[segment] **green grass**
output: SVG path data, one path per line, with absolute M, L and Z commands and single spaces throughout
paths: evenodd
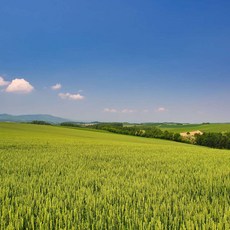
M 0 123 L 0 229 L 7 229 L 230 229 L 230 150 L 219 150 L 167 141 L 127 136 L 69 128 L 20 124 Z
M 167 130 L 173 132 L 181 133 L 182 132 L 189 132 L 197 130 L 199 130 L 203 132 L 230 132 L 230 124 L 228 123 L 213 123 L 209 124 L 197 124 L 179 125 L 162 125 L 156 126 L 159 128 L 163 130 Z

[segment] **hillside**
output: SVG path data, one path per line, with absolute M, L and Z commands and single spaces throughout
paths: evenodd
M 197 130 L 199 130 L 203 132 L 230 132 L 230 123 L 212 123 L 208 124 L 191 124 L 171 125 L 163 124 L 155 126 L 163 130 L 167 130 L 173 132 L 181 133 L 182 132 L 189 132 Z
M 203 228 L 208 229 L 218 228 L 229 229 L 230 203 L 229 192 L 230 182 L 229 171 L 230 151 L 212 149 L 162 140 L 153 139 L 90 131 L 86 129 L 72 129 L 63 127 L 10 123 L 0 123 L 0 173 L 1 191 L 0 195 L 1 205 L 0 209 L 1 229 L 50 229 L 52 225 L 54 229 L 74 228 L 85 229 L 141 229 L 199 229 Z
M 55 123 L 59 123 L 66 122 L 70 121 L 70 120 L 54 116 L 45 114 L 41 114 L 25 115 L 14 115 L 4 114 L 0 114 L 0 121 L 5 122 L 30 122 L 35 120 L 46 121 L 44 122 Z

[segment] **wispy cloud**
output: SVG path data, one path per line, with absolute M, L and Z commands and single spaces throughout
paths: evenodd
M 51 87 L 52 90 L 57 90 L 61 89 L 62 85 L 59 83 L 56 84 L 52 86 Z
M 134 110 L 125 108 L 125 109 L 120 110 L 113 108 L 106 108 L 102 111 L 110 113 L 133 113 L 136 111 Z
M 159 107 L 157 110 L 157 112 L 166 112 L 167 110 L 167 109 L 163 107 Z
M 12 81 L 7 87 L 5 91 L 9 93 L 22 93 L 26 94 L 32 92 L 34 88 L 29 82 L 22 78 L 20 79 L 17 78 L 13 80 Z
M 124 109 L 120 112 L 123 113 L 131 113 L 136 112 L 134 110 L 130 109 L 126 109 L 128 108 Z
M 104 112 L 115 113 L 119 112 L 116 110 L 118 109 L 110 108 L 106 108 L 105 107 Z
M 4 78 L 0 76 L 0 86 L 6 86 L 10 84 L 10 82 L 4 80 Z
M 85 97 L 78 93 L 76 94 L 64 93 L 60 93 L 58 94 L 60 98 L 64 99 L 75 100 L 83 100 Z

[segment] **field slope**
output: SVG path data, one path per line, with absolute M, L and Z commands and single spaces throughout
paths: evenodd
M 230 150 L 219 150 L 167 141 L 119 135 L 107 133 L 57 127 L 22 124 L 0 123 L 0 228 L 5 229 L 184 229 L 230 229 Z
M 212 123 L 208 124 L 194 124 L 176 125 L 170 125 L 164 124 L 157 126 L 159 128 L 163 130 L 167 130 L 173 132 L 181 133 L 182 132 L 190 132 L 192 131 L 199 130 L 203 132 L 230 132 L 230 123 Z

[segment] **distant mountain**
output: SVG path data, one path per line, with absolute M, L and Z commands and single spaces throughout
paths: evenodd
M 70 122 L 70 120 L 54 116 L 45 114 L 41 114 L 27 115 L 14 115 L 4 114 L 0 114 L 0 121 L 5 122 L 30 122 L 36 120 L 43 121 L 51 123 L 55 123 Z

